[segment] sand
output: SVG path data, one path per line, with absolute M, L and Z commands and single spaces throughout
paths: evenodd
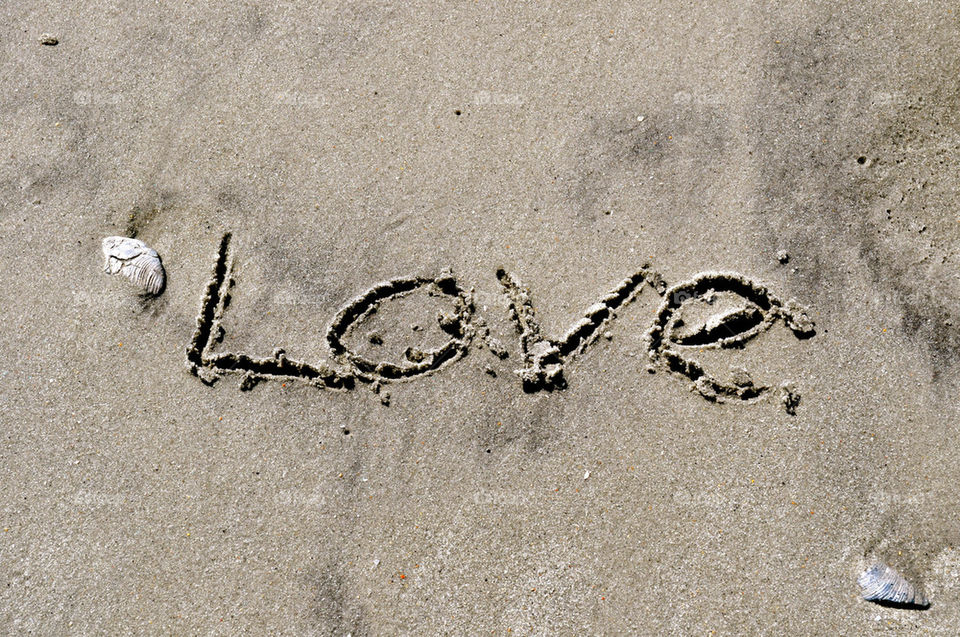
M 278 3 L 82 2 L 61 5 L 17 1 L 0 4 L 0 321 L 0 402 L 4 411 L 0 466 L 0 626 L 8 634 L 780 634 L 955 633 L 960 621 L 957 419 L 960 267 L 960 47 L 956 8 L 946 3 L 664 3 L 583 7 L 575 3 Z M 102 271 L 101 238 L 132 235 L 159 251 L 167 289 L 154 299 Z M 861 600 L 856 577 L 871 559 L 883 559 L 926 592 L 929 610 L 886 608 Z M 226 234 L 229 302 L 203 310 Z M 198 318 L 211 338 L 195 351 Z M 727 283 L 696 289 L 713 272 Z M 669 290 L 696 294 L 671 302 Z

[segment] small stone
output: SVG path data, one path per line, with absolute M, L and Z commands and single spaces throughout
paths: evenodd
M 381 404 L 385 406 L 389 406 L 390 404 L 390 394 L 387 392 L 382 392 L 380 395 L 380 400 Z
M 42 45 L 49 46 L 55 46 L 59 44 L 58 38 L 53 35 L 49 34 L 42 34 L 39 40 Z
M 428 352 L 424 352 L 424 351 L 417 348 L 409 347 L 404 351 L 404 357 L 409 361 L 414 363 L 418 363 L 426 360 L 428 356 Z
M 589 470 L 587 471 L 586 471 L 583 477 L 584 480 L 588 479 L 590 477 L 591 473 Z
M 781 249 L 777 251 L 776 256 L 778 263 L 785 264 L 789 261 L 790 257 L 786 250 Z
M 797 408 L 801 401 L 801 397 L 794 386 L 788 383 L 784 383 L 781 387 L 781 403 L 788 415 L 795 416 Z
M 508 358 L 509 354 L 507 350 L 499 340 L 488 335 L 485 340 L 487 345 L 491 352 L 501 360 Z
M 610 341 L 613 339 L 613 335 L 611 331 L 606 331 L 603 335 L 606 340 Z

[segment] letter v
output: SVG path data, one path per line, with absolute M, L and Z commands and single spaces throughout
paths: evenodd
M 547 339 L 542 335 L 529 294 L 516 277 L 502 269 L 497 270 L 497 277 L 503 287 L 510 304 L 511 317 L 515 322 L 519 334 L 524 366 L 516 372 L 521 379 L 525 391 L 530 392 L 563 388 L 567 384 L 562 374 L 565 361 L 582 353 L 599 335 L 605 325 L 615 318 L 615 312 L 638 297 L 645 282 L 661 296 L 667 288 L 660 275 L 649 269 L 646 263 L 638 272 L 625 279 L 598 302 L 587 308 L 584 317 L 572 325 L 560 339 Z

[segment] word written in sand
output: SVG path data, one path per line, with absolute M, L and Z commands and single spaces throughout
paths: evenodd
M 226 374 L 240 375 L 240 388 L 245 391 L 266 380 L 294 380 L 325 389 L 351 390 L 361 383 L 371 385 L 377 392 L 386 383 L 415 379 L 438 371 L 464 357 L 472 347 L 484 348 L 503 360 L 510 355 L 492 335 L 484 319 L 477 314 L 472 292 L 464 289 L 449 271 L 438 276 L 397 278 L 377 284 L 353 299 L 336 314 L 325 334 L 332 362 L 309 363 L 287 357 L 283 349 L 276 348 L 270 356 L 260 358 L 241 353 L 216 350 L 225 337 L 222 321 L 235 285 L 230 233 L 222 237 L 212 274 L 203 296 L 196 330 L 186 352 L 189 371 L 210 385 Z M 584 315 L 560 338 L 547 338 L 542 334 L 529 293 L 516 276 L 499 269 L 497 277 L 509 302 L 509 312 L 519 337 L 521 367 L 516 371 L 525 392 L 560 390 L 566 387 L 565 365 L 586 350 L 616 317 L 616 313 L 648 287 L 663 299 L 646 337 L 651 372 L 659 368 L 685 379 L 694 391 L 712 402 L 753 401 L 772 394 L 772 387 L 755 383 L 744 369 L 734 374 L 730 380 L 722 380 L 710 374 L 688 354 L 705 350 L 739 348 L 780 321 L 799 339 L 813 337 L 815 326 L 805 309 L 793 300 L 783 301 L 769 292 L 766 287 L 736 273 L 707 272 L 669 288 L 660 276 L 646 264 L 587 309 Z M 437 313 L 436 322 L 447 341 L 435 348 L 407 347 L 400 362 L 372 360 L 350 348 L 345 339 L 375 315 L 385 301 L 402 298 L 418 290 L 448 303 L 450 309 Z M 788 413 L 794 414 L 800 397 L 792 385 L 784 383 L 780 388 L 780 400 Z M 690 320 L 702 314 L 705 307 L 709 309 L 707 318 Z

